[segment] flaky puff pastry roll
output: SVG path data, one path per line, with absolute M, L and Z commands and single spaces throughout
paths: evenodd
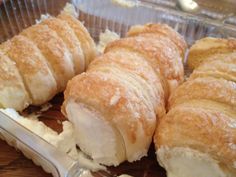
M 189 100 L 201 99 L 212 100 L 218 102 L 227 104 L 232 106 L 236 108 L 236 83 L 231 81 L 227 81 L 227 80 L 221 78 L 207 77 L 202 77 L 198 78 L 192 79 L 184 83 L 170 96 L 169 103 L 169 107 L 170 109 L 176 105 L 179 104 L 183 103 Z
M 74 125 L 76 130 L 77 144 L 82 150 L 98 163 L 115 166 L 126 160 L 130 162 L 136 161 L 147 154 L 156 126 L 156 117 L 160 118 L 165 115 L 165 102 L 168 98 L 168 94 L 176 88 L 183 80 L 183 67 L 178 49 L 174 43 L 164 35 L 158 35 L 151 33 L 133 37 L 129 37 L 112 42 L 107 47 L 104 54 L 94 60 L 89 66 L 87 72 L 72 79 L 67 86 L 65 93 L 65 100 L 62 107 L 62 111 Z
M 234 53 L 224 54 L 220 54 L 210 57 L 206 60 L 201 63 L 199 67 L 194 70 L 191 76 L 191 80 L 192 79 L 199 77 L 209 77 L 222 78 L 226 80 L 236 82 L 236 52 Z
M 159 121 L 155 135 L 154 140 L 156 147 L 157 158 L 160 164 L 166 169 L 168 177 L 176 176 L 187 177 L 232 177 L 236 176 L 236 89 L 235 76 L 236 60 L 234 51 L 231 43 L 236 39 L 224 39 L 206 38 L 196 42 L 190 50 L 190 62 L 195 69 L 186 82 L 179 86 L 172 94 L 169 99 L 169 111 L 165 117 Z M 198 44 L 199 50 L 195 49 Z
M 189 51 L 187 64 L 190 69 L 194 69 L 198 67 L 202 62 L 202 61 L 207 60 L 211 57 L 215 55 L 217 56 L 219 54 L 229 54 L 235 52 L 236 52 L 236 39 L 232 38 L 228 39 L 218 38 L 208 37 L 199 40 L 195 42 L 190 51 Z
M 59 92 L 64 90 L 66 86 L 68 80 L 74 76 L 75 74 L 73 63 L 72 56 L 62 39 L 57 35 L 55 31 L 51 30 L 48 26 L 40 24 L 28 28 L 24 30 L 21 34 L 22 35 L 33 41 L 35 44 L 40 50 L 46 59 L 52 71 L 57 82 L 57 89 Z
M 56 32 L 58 36 L 62 39 L 66 46 L 69 50 L 72 55 L 73 62 L 74 66 L 74 70 L 76 74 L 79 74 L 85 71 L 85 60 L 83 51 L 81 48 L 81 44 L 74 31 L 69 25 L 67 22 L 59 19 L 58 18 L 50 17 L 50 18 L 43 20 L 41 24 L 45 24 L 46 25 L 51 29 Z
M 164 37 L 160 35 L 156 35 L 151 33 L 152 34 L 144 34 L 140 36 L 130 37 L 115 41 L 109 44 L 105 50 L 105 52 L 115 50 L 118 48 L 126 48 L 133 51 L 143 55 L 150 64 L 154 69 L 156 71 L 161 74 L 161 79 L 163 83 L 166 99 L 168 96 L 183 80 L 183 76 L 184 74 L 182 61 L 180 56 L 175 46 L 169 39 Z
M 117 69 L 122 71 L 127 75 L 128 73 L 132 73 L 131 77 L 133 77 L 146 89 L 142 90 L 145 91 L 144 94 L 144 98 L 146 98 L 146 100 L 151 100 L 151 104 L 148 105 L 154 109 L 156 114 L 160 117 L 164 116 L 166 111 L 165 108 L 165 101 L 164 88 L 160 79 L 160 74 L 156 74 L 156 73 L 143 56 L 138 53 L 132 52 L 131 52 L 127 49 L 118 49 L 111 52 L 106 53 L 105 57 L 103 56 L 96 58 L 96 60 L 89 65 L 88 71 L 90 72 L 92 71 L 105 70 L 105 68 L 114 68 L 114 70 L 118 70 Z
M 57 90 L 57 84 L 54 78 L 52 73 L 49 68 L 46 60 L 34 43 L 29 40 L 25 37 L 20 35 L 14 37 L 10 40 L 0 45 L 0 49 L 16 64 L 17 69 L 22 77 L 25 87 L 31 99 L 32 104 L 37 105 L 41 104 L 52 98 Z
M 80 22 L 77 23 L 75 18 L 67 14 L 65 18 L 62 19 L 51 17 L 38 24 L 32 26 L 24 30 L 18 35 L 0 45 L 1 57 L 1 70 L 6 71 L 2 75 L 1 80 L 5 78 L 9 78 L 8 81 L 1 81 L 0 91 L 1 96 L 0 103 L 0 107 L 6 108 L 10 107 L 15 109 L 20 112 L 30 104 L 37 105 L 43 104 L 49 100 L 58 93 L 64 90 L 69 79 L 85 70 L 85 63 L 86 58 L 84 56 L 85 52 L 90 59 L 86 62 L 89 63 L 96 54 L 96 50 L 94 47 L 94 43 L 88 32 Z M 83 51 L 81 42 L 85 42 L 81 38 L 85 38 L 86 42 L 86 51 Z M 81 30 L 81 34 L 77 32 Z M 69 25 L 72 23 L 73 21 L 73 25 Z M 10 82 L 16 82 L 11 84 Z M 63 17 L 62 13 L 60 16 Z
M 185 104 L 179 105 L 170 110 L 170 112 L 160 122 L 157 129 L 154 140 L 157 148 L 157 157 L 159 162 L 167 171 L 167 176 L 170 177 L 174 176 L 189 177 L 234 177 L 236 173 L 236 165 L 235 167 L 236 153 L 235 147 L 236 141 L 236 131 L 235 127 L 236 123 L 236 112 L 231 109 L 225 111 L 221 111 L 221 107 L 225 107 L 220 104 L 216 107 L 210 106 L 211 102 L 203 104 L 200 102 L 193 104 L 186 102 Z M 231 110 L 231 113 L 227 111 Z
M 132 26 L 128 32 L 128 36 L 134 36 L 141 35 L 147 33 L 152 33 L 158 35 L 160 35 L 166 37 L 172 41 L 176 46 L 177 47 L 179 52 L 182 57 L 183 58 L 184 58 L 185 52 L 187 48 L 187 45 L 183 37 L 178 33 L 170 27 L 168 25 L 158 24 L 147 24 L 145 25 L 140 25 Z
M 61 14 L 57 16 L 57 18 L 62 20 L 66 22 L 74 31 L 76 35 L 80 42 L 83 52 L 85 59 L 85 67 L 87 68 L 90 62 L 93 60 L 97 53 L 96 46 L 93 39 L 92 39 L 87 30 L 82 23 L 72 16 L 67 14 L 68 13 L 62 12 Z
M 32 101 L 24 85 L 23 80 L 16 66 L 16 63 L 10 59 L 0 51 L 0 73 L 1 71 L 0 78 L 0 107 L 12 107 L 18 110 L 21 110 L 28 106 Z
M 131 162 L 139 159 L 147 153 L 156 122 L 155 115 L 145 103 L 141 102 L 139 96 L 142 94 L 136 92 L 135 88 L 127 86 L 128 82 L 122 82 L 112 75 L 105 72 L 100 71 L 98 72 L 89 72 L 76 77 L 70 81 L 65 92 L 65 101 L 63 104 L 63 111 L 74 124 L 76 132 L 77 142 L 80 148 L 87 154 L 97 162 L 107 165 L 117 165 L 126 160 Z

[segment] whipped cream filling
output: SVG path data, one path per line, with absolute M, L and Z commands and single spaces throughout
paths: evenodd
M 100 114 L 92 110 L 86 106 L 82 104 L 77 103 L 73 101 L 69 101 L 67 105 L 66 110 L 68 117 L 75 127 L 76 139 L 77 144 L 78 144 L 82 151 L 89 155 L 96 162 L 107 165 L 117 165 L 125 160 L 125 148 L 123 144 L 123 140 L 120 135 L 115 128 L 106 121 L 104 119 Z
M 120 37 L 117 33 L 113 32 L 108 29 L 106 29 L 105 32 L 101 33 L 100 33 L 99 37 L 99 41 L 97 46 L 97 50 L 101 53 L 103 53 L 105 48 L 106 48 L 107 44 L 108 44 L 113 41 L 120 39 Z
M 157 154 L 157 158 L 160 164 L 166 169 L 168 177 L 230 177 L 232 176 L 226 173 L 228 172 L 223 171 L 223 170 L 218 162 L 212 158 L 207 154 L 199 152 L 195 150 L 188 148 L 183 148 L 179 147 L 171 148 L 166 147 L 162 146 L 164 147 L 159 148 L 156 153 Z

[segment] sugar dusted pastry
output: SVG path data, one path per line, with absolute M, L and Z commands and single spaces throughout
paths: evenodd
M 88 67 L 89 63 L 93 60 L 96 55 L 97 51 L 96 50 L 96 46 L 93 40 L 89 34 L 87 30 L 82 23 L 72 16 L 67 13 L 63 12 L 59 15 L 58 14 L 58 18 L 66 22 L 74 31 L 79 41 L 80 41 L 81 47 L 82 48 L 85 59 L 85 64 L 86 68 Z
M 160 35 L 158 36 L 152 33 L 148 34 L 144 34 L 132 37 L 125 38 L 114 42 L 107 46 L 105 52 L 115 50 L 118 48 L 126 48 L 145 57 L 150 64 L 159 75 L 160 79 L 163 81 L 163 85 L 166 97 L 167 98 L 171 91 L 173 91 L 183 80 L 183 66 L 179 51 L 177 49 L 175 44 L 170 41 L 170 39 L 165 36 Z M 168 43 L 170 45 L 165 45 Z
M 32 103 L 32 101 L 25 87 L 21 76 L 18 70 L 17 71 L 16 63 L 3 54 L 0 49 L 0 73 L 1 71 L 0 78 L 0 107 L 13 107 L 18 110 L 21 110 L 26 107 L 30 104 Z
M 236 69 L 235 71 L 236 65 L 236 52 L 232 52 L 234 53 L 222 54 L 220 54 L 207 58 L 205 62 L 204 60 L 201 65 L 196 69 L 194 71 L 192 75 L 191 74 L 191 79 L 199 77 L 206 77 L 213 76 L 217 78 L 222 78 L 226 80 L 236 82 Z
M 236 56 L 231 44 L 236 39 L 224 39 L 206 38 L 196 42 L 190 50 L 190 59 L 188 64 L 195 69 L 188 80 L 176 89 L 170 97 L 169 102 L 169 111 L 166 116 L 161 119 L 157 127 L 154 139 L 156 150 L 157 158 L 160 164 L 166 169 L 168 177 L 236 177 L 236 84 L 235 80 L 236 76 Z
M 50 17 L 50 18 L 43 20 L 42 23 L 43 24 L 47 25 L 49 28 L 56 32 L 58 36 L 62 39 L 66 46 L 69 50 L 72 55 L 73 62 L 74 66 L 74 70 L 77 75 L 85 70 L 85 60 L 83 51 L 81 48 L 81 43 L 77 37 L 74 31 L 69 25 L 67 22 L 59 19 L 58 18 Z
M 0 85 L 0 107 L 6 108 L 9 107 L 21 111 L 29 105 L 31 104 L 38 105 L 45 103 L 58 93 L 64 90 L 69 79 L 76 75 L 85 71 L 85 64 L 88 64 L 96 54 L 93 41 L 85 27 L 73 17 L 67 14 L 65 19 L 63 13 L 59 17 L 63 19 L 51 17 L 43 21 L 24 30 L 18 35 L 0 45 L 1 60 L 0 61 L 1 68 L 2 73 Z M 82 43 L 86 43 L 86 49 L 82 47 Z M 81 40 L 80 35 L 82 35 L 85 40 Z M 71 21 L 75 24 L 71 27 Z M 85 53 L 87 58 L 84 57 Z M 81 33 L 78 32 L 80 29 Z
M 73 77 L 75 73 L 73 65 L 72 56 L 65 44 L 59 36 L 52 30 L 47 26 L 45 25 L 39 24 L 28 28 L 21 33 L 23 35 L 34 42 L 40 50 L 45 57 L 48 63 L 49 67 L 51 67 L 51 69 L 57 82 L 57 89 L 59 92 L 64 90 L 66 86 L 68 80 Z
M 157 35 L 165 36 L 166 37 L 174 43 L 178 49 L 183 59 L 187 45 L 183 37 L 177 33 L 177 32 L 167 25 L 163 24 L 148 24 L 146 25 L 140 25 L 132 26 L 128 33 L 129 36 L 134 36 L 141 35 L 147 33 L 151 33 Z
M 189 68 L 194 69 L 198 67 L 201 63 L 203 61 L 207 58 L 208 58 L 215 55 L 222 54 L 229 54 L 233 52 L 236 52 L 236 39 L 232 38 L 228 39 L 218 38 L 206 37 L 195 42 L 191 49 L 189 53 L 188 60 L 188 64 Z
M 37 105 L 43 102 L 45 102 L 49 99 L 51 99 L 54 94 L 57 90 L 57 85 L 52 73 L 49 68 L 45 59 L 41 52 L 34 43 L 29 40 L 25 37 L 20 35 L 14 37 L 10 40 L 4 43 L 0 46 L 0 50 L 2 50 L 15 64 L 17 70 L 21 76 L 26 90 L 32 101 L 32 104 Z
M 164 35 L 158 35 L 151 33 L 140 34 L 114 41 L 107 46 L 104 54 L 96 58 L 89 66 L 87 72 L 73 78 L 68 84 L 65 93 L 65 100 L 62 107 L 62 111 L 74 125 L 76 131 L 77 143 L 81 150 L 97 162 L 106 165 L 117 165 L 126 160 L 133 162 L 147 155 L 147 152 L 152 141 L 152 137 L 156 126 L 156 117 L 160 118 L 165 115 L 165 104 L 169 94 L 183 81 L 183 66 L 180 51 L 174 42 L 170 39 L 173 36 Z M 176 35 L 180 35 L 179 34 L 172 32 Z M 174 29 L 168 28 L 170 31 Z M 169 45 L 165 45 L 168 41 Z

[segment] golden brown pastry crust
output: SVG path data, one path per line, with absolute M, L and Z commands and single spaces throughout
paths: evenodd
M 229 54 L 236 51 L 236 39 L 232 38 L 230 39 L 226 39 L 218 38 L 206 37 L 208 38 L 204 38 L 197 41 L 195 43 L 190 49 L 188 56 L 188 60 L 187 62 L 188 66 L 190 69 L 194 69 L 198 67 L 204 60 L 207 60 L 215 55 L 222 54 Z
M 32 100 L 32 104 L 37 105 L 44 103 L 48 100 L 52 98 L 57 90 L 57 85 L 55 80 L 47 64 L 46 59 L 42 55 L 38 48 L 29 40 L 23 36 L 19 35 L 14 37 L 10 40 L 0 45 L 0 49 L 14 62 L 15 62 L 19 72 L 22 78 L 29 95 Z
M 20 112 L 30 104 L 39 105 L 48 101 L 59 92 L 64 91 L 68 80 L 72 78 L 75 74 L 83 72 L 85 69 L 85 59 L 83 55 L 85 53 L 90 57 L 94 57 L 96 53 L 94 42 L 83 25 L 70 15 L 63 14 L 59 15 L 62 19 L 51 17 L 39 23 L 24 30 L 18 35 L 0 45 L 1 55 L 0 65 L 5 66 L 0 68 L 0 70 L 12 72 L 13 73 L 4 73 L 0 79 L 9 78 L 9 81 L 2 81 L 0 87 L 0 95 L 3 94 L 2 99 L 0 99 L 0 107 L 6 108 L 11 107 Z M 85 35 L 80 37 L 86 39 L 86 52 L 82 51 L 79 35 Z M 10 84 L 10 80 L 13 83 L 15 79 L 15 83 Z M 86 62 L 90 62 L 91 59 Z
M 191 80 L 191 79 L 180 86 L 176 90 L 170 97 L 169 102 L 169 108 L 171 108 L 178 104 L 180 104 L 188 100 L 199 99 L 203 99 L 216 101 L 218 102 L 227 104 L 231 106 L 236 107 L 236 83 L 222 79 L 218 78 L 206 77 L 202 77 L 204 78 L 198 78 Z
M 40 25 L 35 25 L 24 30 L 24 31 L 20 34 L 25 36 L 29 39 L 33 41 L 41 51 L 44 56 L 47 60 L 56 80 L 58 88 L 57 89 L 59 92 L 64 90 L 66 86 L 68 80 L 72 78 L 75 75 L 73 63 L 71 55 L 69 51 L 62 40 L 58 36 L 55 32 L 45 25 L 38 24 Z
M 222 54 L 216 55 L 213 57 L 207 59 L 207 61 L 203 61 L 202 63 L 199 67 L 195 69 L 191 75 L 191 79 L 193 79 L 199 77 L 209 77 L 222 78 L 226 80 L 236 82 L 236 69 L 235 71 L 236 65 L 236 53 L 233 53 L 229 54 Z
M 145 34 L 145 35 L 133 37 L 130 37 L 115 41 L 111 43 L 106 47 L 105 52 L 111 51 L 117 48 L 125 48 L 139 53 L 145 57 L 146 59 L 154 69 L 155 70 L 159 73 L 159 70 L 162 76 L 161 80 L 164 80 L 163 85 L 165 88 L 166 96 L 178 86 L 183 80 L 183 65 L 180 57 L 176 49 L 176 48 L 171 45 L 166 45 L 167 41 L 165 37 L 149 34 Z M 166 85 L 167 82 L 167 87 Z
M 5 55 L 4 55 L 2 51 L 0 51 L 0 79 L 0 107 L 9 108 L 14 108 L 21 111 L 22 110 L 30 104 L 31 104 L 31 100 L 26 90 L 21 76 L 20 75 L 16 66 L 16 63 L 11 60 Z
M 180 55 L 183 59 L 184 57 L 184 55 L 187 48 L 187 45 L 183 37 L 173 29 L 167 25 L 159 24 L 147 24 L 143 26 L 140 25 L 132 26 L 128 32 L 128 36 L 134 36 L 141 35 L 147 33 L 152 33 L 157 35 L 161 35 L 166 37 L 170 39 L 177 47 L 179 51 Z
M 85 70 L 85 60 L 83 52 L 81 48 L 81 46 L 80 42 L 77 38 L 76 34 L 66 22 L 57 18 L 55 18 L 51 17 L 51 18 L 43 20 L 41 24 L 45 24 L 46 25 L 51 29 L 56 32 L 58 36 L 62 39 L 66 46 L 68 48 L 72 55 L 75 73 L 78 74 L 79 74 Z
M 165 101 L 163 88 L 162 83 L 160 79 L 153 69 L 143 57 L 137 53 L 131 52 L 129 50 L 125 49 L 118 49 L 111 52 L 106 53 L 106 55 L 102 55 L 95 60 L 89 65 L 88 72 L 96 70 L 100 67 L 101 68 L 106 66 L 107 67 L 113 67 L 132 73 L 138 77 L 142 78 L 148 84 L 145 84 L 152 87 L 148 89 L 148 91 L 151 95 L 149 99 L 152 99 L 153 101 L 152 103 L 155 108 L 154 108 L 158 116 L 158 117 L 162 117 L 165 113 Z
M 58 18 L 68 23 L 69 25 L 74 31 L 79 41 L 80 41 L 82 50 L 83 50 L 85 59 L 86 67 L 87 68 L 89 63 L 93 60 L 97 53 L 95 44 L 93 40 L 89 34 L 87 30 L 80 21 L 77 20 L 72 16 L 62 12 L 57 18 Z
M 155 135 L 154 140 L 157 150 L 163 147 L 166 147 L 170 149 L 181 148 L 187 148 L 196 152 L 205 154 L 214 160 L 215 165 L 219 165 L 220 168 L 226 176 L 235 176 L 236 172 L 235 166 L 236 160 L 236 89 L 236 69 L 235 39 L 224 39 L 207 38 L 197 41 L 190 50 L 189 63 L 190 67 L 195 68 L 195 69 L 188 80 L 177 88 L 169 98 L 169 111 L 165 117 L 159 121 Z M 168 162 L 160 162 L 168 164 L 169 163 Z M 206 161 L 208 159 L 202 159 Z

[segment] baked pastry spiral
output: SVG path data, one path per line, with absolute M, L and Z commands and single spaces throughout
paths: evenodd
M 63 12 L 57 18 L 51 17 L 43 21 L 24 30 L 18 35 L 0 45 L 0 69 L 1 73 L 0 78 L 0 107 L 6 108 L 9 107 L 21 111 L 29 105 L 39 105 L 48 101 L 59 92 L 64 91 L 68 80 L 77 74 L 85 71 L 87 65 L 96 54 L 95 44 L 88 32 L 79 21 L 70 15 Z
M 154 139 L 157 151 L 157 158 L 160 163 L 167 171 L 168 177 L 176 176 L 187 177 L 232 177 L 236 176 L 236 53 L 234 53 L 233 47 L 236 41 L 235 39 L 224 39 L 206 38 L 198 41 L 191 47 L 188 62 L 189 66 L 195 69 L 188 80 L 176 89 L 170 97 L 169 102 L 169 111 L 166 116 L 161 119 L 157 128 Z
M 225 39 L 219 38 L 207 37 L 198 41 L 197 44 L 192 46 L 190 51 L 188 55 L 188 66 L 190 69 L 194 69 L 198 67 L 201 63 L 203 61 L 207 58 L 209 58 L 212 56 L 220 54 L 226 54 L 236 52 L 236 40 L 232 38 L 233 39 Z
M 185 42 L 180 35 L 171 28 L 160 24 L 152 24 L 142 26 L 142 30 L 135 32 L 136 27 L 132 27 L 128 33 L 128 37 L 110 43 L 106 48 L 104 54 L 96 58 L 89 66 L 87 72 L 73 78 L 68 84 L 65 93 L 65 100 L 62 107 L 62 111 L 69 120 L 74 123 L 77 139 L 77 143 L 82 151 L 84 152 L 97 162 L 107 165 L 117 165 L 126 160 L 130 162 L 137 160 L 146 155 L 151 142 L 154 131 L 156 127 L 156 116 L 159 118 L 166 114 L 165 103 L 169 95 L 183 80 L 184 73 L 181 55 L 182 56 L 185 50 L 186 46 Z M 165 33 L 158 32 L 162 30 L 164 27 Z M 176 43 L 181 44 L 181 49 Z

